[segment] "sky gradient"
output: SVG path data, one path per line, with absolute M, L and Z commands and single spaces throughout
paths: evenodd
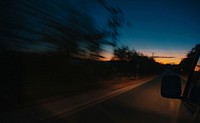
M 120 29 L 121 34 L 119 38 L 120 44 L 129 46 L 131 48 L 143 53 L 144 54 L 150 56 L 153 54 L 156 56 L 169 56 L 175 58 L 160 58 L 155 60 L 164 63 L 179 63 L 180 61 L 190 49 L 200 42 L 200 1 L 198 0 L 137 0 L 112 0 L 114 1 L 109 0 L 108 3 L 112 5 L 117 6 L 121 8 L 123 12 L 125 20 L 125 25 Z M 97 9 L 93 12 L 98 24 L 103 26 L 103 18 L 107 16 L 102 11 L 102 14 L 95 14 L 96 12 L 101 13 Z M 108 58 L 109 57 L 109 53 L 107 53 Z

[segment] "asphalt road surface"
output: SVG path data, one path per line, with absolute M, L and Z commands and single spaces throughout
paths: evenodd
M 161 77 L 157 77 L 157 78 L 143 85 L 116 96 L 109 99 L 90 106 L 82 110 L 69 115 L 70 114 L 64 114 L 42 121 L 44 123 L 175 123 L 177 114 L 178 113 L 178 109 L 180 102 L 179 100 L 167 99 L 164 98 L 160 96 L 160 91 Z

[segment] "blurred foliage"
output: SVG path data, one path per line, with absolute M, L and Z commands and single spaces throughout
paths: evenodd
M 119 33 L 119 28 L 123 26 L 124 22 L 124 18 L 122 10 L 118 7 L 113 6 L 109 4 L 108 4 L 106 0 L 98 0 L 101 5 L 103 5 L 103 6 L 109 13 L 110 14 L 107 24 L 111 31 L 111 36 L 112 40 L 111 45 L 114 47 L 118 46 L 117 45 Z
M 67 55 L 65 57 L 79 57 L 89 59 L 94 59 L 96 60 L 103 57 L 99 54 L 103 50 L 101 45 L 114 45 L 111 41 L 106 40 L 110 33 L 98 28 L 94 21 L 93 17 L 90 15 L 88 13 L 83 6 L 78 3 L 74 4 L 72 1 L 58 0 L 43 1 L 37 0 L 32 0 L 28 1 L 24 0 L 12 1 L 7 1 L 1 1 L 0 4 L 1 8 L 0 17 L 1 17 L 0 24 L 0 30 L 1 34 L 0 39 L 0 48 L 1 52 L 7 50 L 11 50 L 36 52 L 41 53 L 52 52 L 56 52 Z M 112 16 L 114 22 L 109 22 L 113 29 L 114 25 L 119 26 L 119 22 L 115 22 L 115 20 Z M 114 7 L 111 13 L 116 14 Z

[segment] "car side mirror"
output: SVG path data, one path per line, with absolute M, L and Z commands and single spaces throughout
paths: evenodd
M 177 75 L 165 75 L 164 77 L 163 75 L 161 86 L 161 96 L 166 98 L 181 99 L 181 81 L 179 76 Z

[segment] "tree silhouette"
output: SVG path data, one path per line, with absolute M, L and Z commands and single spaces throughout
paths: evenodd
M 179 64 L 179 66 L 180 70 L 184 73 L 186 73 L 190 72 L 190 70 L 193 60 L 195 56 L 195 48 L 193 48 L 186 54 L 186 58 L 183 58 Z
M 135 50 L 131 50 L 126 46 L 121 46 L 123 47 L 119 47 L 114 50 L 114 55 L 113 60 L 119 60 L 130 61 L 134 58 L 132 57 L 139 56 L 139 55 Z

